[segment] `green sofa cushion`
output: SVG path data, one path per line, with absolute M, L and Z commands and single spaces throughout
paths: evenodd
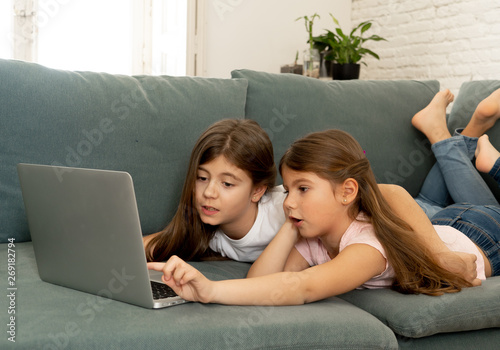
M 412 195 L 416 196 L 424 179 L 434 162 L 434 158 L 424 135 L 417 131 L 411 124 L 412 116 L 426 106 L 439 90 L 439 83 L 435 81 L 333 81 L 327 82 L 292 74 L 274 74 L 244 70 L 236 70 L 232 72 L 232 78 L 246 78 L 249 83 L 247 95 L 246 117 L 255 120 L 268 131 L 273 143 L 277 163 L 293 140 L 310 132 L 333 128 L 342 129 L 352 134 L 363 147 L 379 182 L 402 184 Z
M 0 242 L 5 242 L 8 237 L 15 237 L 17 242 L 30 240 L 16 169 L 16 163 L 54 164 L 80 167 L 128 171 L 133 177 L 143 231 L 145 234 L 158 231 L 169 221 L 177 206 L 191 150 L 198 136 L 211 124 L 223 118 L 243 118 L 246 95 L 247 81 L 240 79 L 221 79 L 157 76 L 125 76 L 86 72 L 72 72 L 56 70 L 25 62 L 0 59 L 0 223 Z
M 357 290 L 338 296 L 374 315 L 387 325 L 397 334 L 405 337 L 414 338 L 424 337 L 440 333 L 476 330 L 486 328 L 500 327 L 500 277 L 492 277 L 483 282 L 482 286 L 463 289 L 460 293 L 447 294 L 440 296 L 412 295 L 405 295 L 388 289 L 370 290 Z
M 39 279 L 31 241 L 15 246 L 17 259 L 16 344 L 8 343 L 6 332 L 0 341 L 0 348 L 10 345 L 17 349 L 151 349 L 333 349 L 398 349 L 397 341 L 393 332 L 373 316 L 345 301 L 338 298 L 332 298 L 319 302 L 306 305 L 273 307 L 249 306 L 228 306 L 212 304 L 189 303 L 158 310 L 151 310 L 103 298 L 43 282 Z M 250 265 L 231 261 L 191 263 L 213 280 L 245 277 Z M 0 260 L 7 262 L 7 247 L 4 243 L 0 248 Z M 7 276 L 7 264 L 0 265 L 0 275 Z M 6 317 L 7 305 L 2 304 L 2 308 Z M 7 278 L 1 285 L 5 291 Z
M 411 350 L 436 350 L 451 349 L 455 350 L 459 349 L 468 350 L 474 349 L 489 350 L 497 350 L 498 346 L 500 343 L 500 328 L 490 328 L 480 330 L 464 332 L 442 333 L 436 334 L 432 336 L 420 338 L 410 338 L 399 336 L 397 335 L 398 342 L 400 350 L 408 349 Z
M 465 127 L 473 114 L 479 102 L 488 96 L 494 91 L 500 88 L 500 80 L 485 80 L 481 81 L 472 81 L 463 83 L 460 88 L 459 93 L 456 97 L 451 110 L 448 121 L 449 130 L 453 133 L 455 129 L 456 129 Z M 488 135 L 491 142 L 496 148 L 500 150 L 500 123 L 497 123 L 494 127 L 487 132 Z M 498 200 L 500 201 L 500 189 L 496 182 L 491 177 L 486 174 L 482 174 L 485 181 L 486 181 Z

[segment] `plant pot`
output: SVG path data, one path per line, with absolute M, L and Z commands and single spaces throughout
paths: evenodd
M 281 66 L 280 72 L 283 73 L 289 73 L 302 75 L 303 73 L 303 66 L 301 65 L 296 64 L 292 65 L 289 65 Z
M 359 79 L 360 71 L 360 64 L 341 64 L 333 63 L 332 66 L 333 79 L 336 80 L 346 80 Z

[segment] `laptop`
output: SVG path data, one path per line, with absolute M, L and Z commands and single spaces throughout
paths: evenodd
M 18 164 L 17 168 L 37 265 L 40 277 L 43 281 L 146 308 L 161 308 L 181 304 L 187 302 L 161 281 L 162 272 L 148 271 L 147 266 L 138 211 L 132 179 L 129 173 L 125 172 L 27 164 Z M 153 295 L 153 290 L 160 295 Z

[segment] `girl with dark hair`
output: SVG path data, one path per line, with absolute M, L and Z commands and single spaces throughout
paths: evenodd
M 276 168 L 274 161 L 272 144 L 266 132 L 254 120 L 225 119 L 213 124 L 201 135 L 193 148 L 178 208 L 171 222 L 160 232 L 144 237 L 147 261 L 164 261 L 174 254 L 185 260 L 201 260 L 226 258 L 246 262 L 254 262 L 277 233 L 285 221 L 283 202 L 286 196 L 282 186 L 274 187 Z M 448 251 L 445 247 L 439 247 L 440 241 L 431 224 L 422 219 L 423 213 L 409 194 L 400 187 L 392 185 L 379 185 L 379 189 L 397 215 L 404 218 L 413 228 L 418 236 L 422 237 L 434 251 L 443 266 L 453 269 L 460 264 L 459 273 L 474 281 L 475 273 L 474 259 L 470 256 L 442 253 Z
M 284 222 L 285 218 L 281 208 L 284 197 L 283 191 L 275 188 L 276 166 L 274 161 L 272 144 L 268 136 L 258 123 L 252 120 L 226 119 L 213 124 L 201 135 L 193 148 L 185 181 L 177 211 L 169 224 L 161 232 L 144 237 L 147 261 L 163 261 L 175 254 L 187 260 L 211 259 L 225 257 L 241 261 L 253 262 L 260 254 L 274 236 Z
M 287 220 L 276 236 L 252 266 L 246 279 L 221 281 L 209 281 L 198 271 L 177 257 L 173 257 L 165 263 L 150 263 L 148 268 L 164 272 L 163 280 L 185 299 L 203 302 L 248 305 L 285 305 L 306 303 L 341 294 L 356 288 L 391 288 L 404 293 L 419 293 L 433 295 L 459 291 L 464 287 L 473 286 L 469 281 L 441 266 L 429 249 L 427 242 L 414 232 L 412 226 L 395 214 L 379 189 L 369 163 L 361 147 L 351 135 L 339 130 L 330 130 L 311 134 L 294 142 L 281 160 L 280 169 L 287 195 L 283 205 Z M 486 278 L 485 272 L 491 267 L 481 250 L 467 237 L 457 230 L 446 226 L 435 226 L 436 230 L 449 249 L 475 255 L 477 259 L 477 275 L 481 280 Z

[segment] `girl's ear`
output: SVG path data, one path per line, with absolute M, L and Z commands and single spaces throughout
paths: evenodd
M 257 203 L 265 193 L 267 189 L 267 186 L 263 185 L 258 185 L 260 186 L 255 186 L 252 194 L 251 201 Z
M 343 192 L 342 203 L 346 205 L 349 204 L 356 199 L 358 192 L 358 184 L 356 180 L 352 178 L 349 178 L 344 181 L 342 188 Z

